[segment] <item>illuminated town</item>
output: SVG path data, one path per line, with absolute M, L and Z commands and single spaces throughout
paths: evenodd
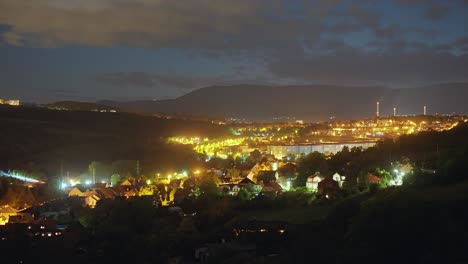
M 210 125 L 229 132 L 219 136 L 171 136 L 162 138 L 163 143 L 172 148 L 181 148 L 190 154 L 190 160 L 175 167 L 164 164 L 151 168 L 152 164 L 140 159 L 126 160 L 117 160 L 111 163 L 103 161 L 93 161 L 81 171 L 70 171 L 60 163 L 60 172 L 48 177 L 36 178 L 37 170 L 0 170 L 0 180 L 8 191 L 3 191 L 3 202 L 0 206 L 0 238 L 7 242 L 18 234 L 10 230 L 14 227 L 25 227 L 25 236 L 32 241 L 70 241 L 68 237 L 79 235 L 67 227 L 73 223 L 73 214 L 79 214 L 78 221 L 84 227 L 92 225 L 85 221 L 86 217 L 93 217 L 106 204 L 132 203 L 140 200 L 149 202 L 147 210 L 161 210 L 185 219 L 197 219 L 206 206 L 212 203 L 205 199 L 231 201 L 238 206 L 252 206 L 264 200 L 270 202 L 275 209 L 266 209 L 273 215 L 287 209 L 282 207 L 289 197 L 295 197 L 313 211 L 321 203 L 333 205 L 351 194 L 356 195 L 398 188 L 406 184 L 417 172 L 431 175 L 440 173 L 436 165 L 426 165 L 426 156 L 414 155 L 410 159 L 407 155 L 382 157 L 373 153 L 384 152 L 384 144 L 401 144 L 403 139 L 436 133 L 450 132 L 466 126 L 467 118 L 461 115 L 447 116 L 406 116 L 378 117 L 370 119 L 313 123 L 257 123 L 243 124 L 224 122 Z M 286 222 L 265 221 L 241 222 L 231 228 L 234 235 L 225 237 L 236 241 L 252 234 L 272 234 L 275 239 L 283 239 L 289 232 Z M 40 195 L 46 188 L 53 188 L 54 197 Z M 195 210 L 185 204 L 205 201 Z M 59 111 L 54 109 L 44 110 L 31 108 L 30 111 Z M 246 210 L 245 213 L 256 215 L 256 210 Z M 205 246 L 196 245 L 200 251 L 207 250 Z M 368 160 L 369 165 L 364 165 L 361 160 Z M 300 207 L 292 210 L 304 210 Z M 273 216 L 267 219 L 277 219 Z M 165 161 L 178 157 L 174 156 Z
M 0 0 L 0 264 L 121 264 L 328 264 L 381 263 L 468 264 L 468 0 L 160 0 Z
M 387 117 L 354 121 L 310 124 L 288 124 L 274 123 L 270 124 L 234 126 L 230 128 L 234 137 L 226 139 L 213 139 L 193 137 L 172 137 L 168 139 L 169 142 L 178 144 L 191 145 L 196 152 L 211 157 L 215 156 L 225 159 L 229 157 L 238 157 L 245 156 L 255 149 L 259 150 L 263 153 L 274 155 L 278 160 L 291 154 L 295 158 L 317 151 L 328 155 L 338 153 L 345 145 L 349 148 L 358 147 L 366 148 L 374 146 L 377 141 L 386 138 L 395 139 L 402 135 L 411 135 L 426 131 L 436 131 L 440 132 L 450 130 L 457 126 L 461 122 L 467 122 L 467 118 L 463 116 L 402 116 L 398 117 Z
M 12 100 L 4 99 L 0 99 L 0 105 L 6 105 L 15 106 L 19 106 L 20 104 L 20 100 Z

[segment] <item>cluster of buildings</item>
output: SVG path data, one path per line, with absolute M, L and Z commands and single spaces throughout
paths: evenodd
M 293 180 L 297 177 L 297 169 L 295 164 L 275 160 L 270 155 L 270 158 L 264 158 L 253 167 L 250 171 L 244 172 L 244 175 L 231 175 L 231 177 L 221 177 L 221 181 L 219 185 L 219 188 L 222 193 L 230 195 L 237 196 L 243 188 L 250 188 L 250 191 L 257 193 L 276 195 L 286 190 L 287 191 L 291 189 Z
M 22 210 L 16 210 L 8 205 L 0 206 L 0 241 L 11 240 L 27 240 L 31 239 L 40 240 L 57 240 L 78 241 L 81 235 L 82 227 L 68 224 L 59 224 L 59 222 L 69 219 L 71 214 L 69 200 L 56 200 L 52 202 L 44 204 L 38 207 L 34 207 Z
M 267 145 L 267 153 L 272 155 L 279 159 L 290 156 L 298 157 L 302 155 L 307 155 L 314 152 L 318 152 L 327 155 L 335 154 L 341 151 L 345 147 L 351 149 L 356 147 L 366 149 L 375 146 L 376 142 L 369 141 L 369 142 L 364 141 L 362 142 L 357 142 L 335 143 L 307 144 L 283 145 Z
M 358 147 L 365 149 L 373 146 L 380 140 L 386 138 L 396 138 L 402 135 L 416 134 L 425 131 L 446 131 L 452 129 L 462 122 L 468 122 L 467 116 L 436 116 L 422 115 L 420 116 L 402 116 L 382 117 L 360 120 L 328 122 L 317 124 L 286 123 L 270 124 L 251 124 L 232 126 L 231 130 L 234 137 L 229 138 L 211 139 L 177 137 L 169 138 L 169 142 L 192 145 L 196 152 L 207 155 L 209 158 L 214 157 L 227 158 L 246 157 L 254 148 L 259 149 L 262 153 L 274 155 L 278 159 L 291 155 L 295 156 L 306 155 L 316 151 L 327 155 L 334 154 L 342 150 L 345 146 L 349 148 Z
M 0 99 L 0 105 L 6 105 L 15 106 L 19 106 L 20 104 L 20 100 L 14 100 Z
M 315 191 L 319 197 L 329 199 L 333 199 L 339 197 L 341 189 L 346 186 L 347 182 L 346 181 L 346 177 L 336 173 L 331 177 L 326 177 L 320 174 L 320 172 L 316 172 L 308 177 L 306 183 L 306 187 L 310 190 Z M 379 177 L 368 173 L 364 179 L 367 185 L 374 184 L 380 184 L 383 180 Z M 357 179 L 359 184 L 359 177 L 358 179 Z

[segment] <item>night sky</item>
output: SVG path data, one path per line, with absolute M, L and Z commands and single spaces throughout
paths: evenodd
M 102 99 L 124 100 L 173 98 L 204 86 L 242 83 L 279 85 L 296 84 L 378 85 L 399 88 L 412 87 L 445 82 L 468 82 L 468 1 L 464 0 L 359 0 L 282 1 L 278 0 L 56 0 L 0 0 L 0 98 L 16 98 L 26 101 L 44 102 L 60 100 L 96 101 Z

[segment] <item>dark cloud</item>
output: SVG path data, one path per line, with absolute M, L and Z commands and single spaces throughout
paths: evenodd
M 433 20 L 440 20 L 448 16 L 450 10 L 448 7 L 439 5 L 435 5 L 437 6 L 432 6 L 427 9 L 424 13 L 423 15 L 426 19 Z
M 391 25 L 384 27 L 377 28 L 374 32 L 374 33 L 378 38 L 382 38 L 387 39 L 394 38 L 402 35 L 404 31 L 403 30 L 399 24 L 395 24 Z
M 468 46 L 468 36 L 464 36 L 466 37 L 462 37 L 455 40 L 453 44 L 456 46 L 461 47 L 463 47 Z
M 328 39 L 321 41 L 321 42 L 319 46 L 321 49 L 326 50 L 341 50 L 349 47 L 343 40 L 337 39 Z
M 156 84 L 152 76 L 148 75 L 147 73 L 141 72 L 119 72 L 113 73 L 100 75 L 96 78 L 98 82 L 106 83 L 115 86 L 122 86 L 139 87 L 150 88 L 155 86 Z
M 72 95 L 77 94 L 80 92 L 73 90 L 57 89 L 48 89 L 47 92 L 54 94 L 55 94 Z
M 143 72 L 119 72 L 103 74 L 96 77 L 96 80 L 102 83 L 112 86 L 134 88 L 140 87 L 147 88 L 169 88 L 181 91 L 193 90 L 194 89 L 212 85 L 231 85 L 240 83 L 263 84 L 271 85 L 279 81 L 269 76 L 258 75 L 253 78 L 246 77 L 244 72 L 247 68 L 243 66 L 235 67 L 238 71 L 230 75 L 223 75 L 215 77 L 189 77 L 176 74 L 163 74 Z
M 273 60 L 270 62 L 269 67 L 273 74 L 285 78 L 293 78 L 303 80 L 310 83 L 345 84 L 362 85 L 400 85 L 406 87 L 413 84 L 423 84 L 448 81 L 468 81 L 468 54 L 458 56 L 447 53 L 436 53 L 431 51 L 417 52 L 406 52 L 387 50 L 388 51 L 365 52 L 354 51 L 346 52 L 338 52 L 322 56 L 318 56 L 287 58 L 288 57 Z
M 427 2 L 427 0 L 397 0 L 395 1 L 398 5 L 403 6 L 412 6 L 422 4 Z
M 214 61 L 226 61 L 228 57 L 250 57 L 250 61 L 242 61 L 242 66 L 233 66 L 230 72 L 213 77 L 214 73 L 205 72 L 205 76 L 182 76 L 178 74 L 158 73 L 131 70 L 101 74 L 95 80 L 108 86 L 151 89 L 170 87 L 180 90 L 187 90 L 207 85 L 246 82 L 264 84 L 297 81 L 336 83 L 341 82 L 359 83 L 363 82 L 376 83 L 393 82 L 400 79 L 404 82 L 431 80 L 437 81 L 466 79 L 466 55 L 456 56 L 466 49 L 468 40 L 464 38 L 454 41 L 452 35 L 433 30 L 431 26 L 439 20 L 447 17 L 450 11 L 442 1 L 408 0 L 396 0 L 388 14 L 379 7 L 380 1 L 374 0 L 347 1 L 343 0 L 299 1 L 269 0 L 191 0 L 187 1 L 165 0 L 110 0 L 88 1 L 56 0 L 0 0 L 0 24 L 8 25 L 0 29 L 0 34 L 9 45 L 43 46 L 54 47 L 71 45 L 104 47 L 119 46 L 141 47 L 155 49 L 168 48 L 189 59 L 201 57 Z M 401 6 L 408 7 L 418 19 L 422 13 L 430 20 L 422 29 L 418 23 L 410 25 L 396 13 Z M 249 63 L 263 67 L 257 77 Z M 444 34 L 450 38 L 440 38 L 448 43 L 439 43 L 437 38 Z M 445 31 L 441 26 L 438 30 Z
M 354 5 L 350 8 L 349 12 L 350 16 L 358 21 L 363 25 L 370 28 L 376 28 L 380 23 L 380 18 L 379 14 L 375 10 L 371 10 L 367 8 Z
M 439 31 L 432 29 L 425 29 L 417 27 L 411 26 L 404 27 L 399 24 L 391 24 L 391 25 L 380 27 L 374 28 L 374 35 L 379 38 L 385 39 L 404 38 L 410 35 L 418 35 L 422 37 L 434 38 L 440 35 Z
M 329 28 L 331 32 L 339 34 L 343 34 L 351 32 L 352 32 L 358 31 L 364 28 L 363 27 L 361 24 L 357 23 L 346 23 L 342 22 L 344 23 L 339 23 L 335 24 Z
M 316 17 L 296 18 L 295 11 L 282 7 L 286 2 L 279 0 L 201 0 L 197 1 L 147 0 L 124 1 L 120 0 L 83 1 L 47 0 L 41 1 L 31 0 L 0 0 L 0 24 L 11 25 L 11 30 L 3 34 L 4 40 L 12 45 L 37 45 L 50 47 L 71 44 L 98 46 L 126 45 L 156 48 L 162 47 L 216 50 L 256 48 L 274 48 L 277 43 L 284 46 L 300 35 L 313 39 L 318 37 L 321 29 L 320 24 Z M 278 39 L 278 32 L 282 32 L 282 41 Z

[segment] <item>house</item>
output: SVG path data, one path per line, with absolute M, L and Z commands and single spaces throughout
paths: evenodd
M 70 197 L 75 196 L 81 197 L 84 196 L 84 193 L 86 190 L 80 186 L 76 186 L 74 187 L 68 192 L 68 196 Z
M 331 178 L 332 177 L 327 177 L 318 183 L 317 190 L 318 195 L 325 198 L 330 199 L 336 198 L 338 195 L 340 190 L 339 183 Z
M 121 183 L 120 182 L 120 186 L 130 186 L 128 187 L 133 186 L 133 182 L 128 179 L 127 179 Z
M 104 199 L 114 199 L 120 195 L 113 189 L 111 188 L 95 188 L 88 190 L 82 190 L 82 187 L 81 189 L 77 186 L 76 186 L 70 190 L 68 194 L 69 197 L 80 197 L 83 201 L 83 205 L 88 206 L 86 207 L 94 208 L 99 200 Z
M 120 185 L 112 188 L 118 194 L 118 196 L 122 196 L 127 198 L 135 196 L 138 194 L 138 190 L 134 187 L 130 185 L 131 186 L 125 185 Z
M 9 222 L 11 216 L 16 216 L 18 212 L 19 211 L 14 208 L 8 205 L 3 205 L 5 206 L 0 206 L 0 225 L 4 225 Z
M 235 196 L 238 195 L 238 194 L 241 189 L 241 187 L 239 185 L 235 184 L 220 184 L 219 187 L 220 191 L 223 193 Z
M 262 186 L 258 184 L 256 184 L 248 178 L 246 177 L 237 183 L 241 189 L 249 185 L 249 184 L 253 186 L 255 192 L 260 193 L 262 189 Z
M 259 171 L 256 177 L 256 181 L 253 181 L 259 184 L 261 182 L 267 183 L 268 182 L 276 182 L 277 178 L 278 180 L 278 175 L 277 171 L 269 170 L 270 171 L 263 170 L 265 171 Z
M 338 182 L 341 189 L 342 186 L 343 188 L 343 184 L 346 178 L 345 176 L 341 176 L 340 174 L 336 173 L 332 176 L 332 179 Z
M 282 189 L 281 185 L 274 181 L 270 181 L 272 182 L 262 183 L 260 183 L 260 185 L 262 188 L 261 192 L 262 191 L 264 193 L 269 193 L 275 195 L 276 195 L 282 192 L 283 191 L 283 187 Z
M 120 195 L 112 188 L 94 188 L 93 190 L 97 192 L 99 197 L 103 199 L 114 199 L 118 197 Z
M 284 190 L 290 190 L 291 188 L 291 182 L 292 182 L 296 179 L 297 175 L 297 167 L 295 164 L 291 163 L 287 163 L 278 169 L 278 179 L 277 181 L 281 186 Z
M 280 177 L 291 178 L 295 178 L 297 174 L 297 166 L 294 164 L 290 162 L 282 166 L 278 169 L 278 176 Z
M 381 182 L 381 178 L 377 176 L 369 174 L 367 177 L 367 180 L 369 184 L 380 184 Z
M 238 182 L 239 186 L 240 185 L 255 184 L 252 180 L 247 177 Z
M 97 203 L 100 199 L 97 195 L 88 195 L 90 196 L 85 196 L 84 199 L 84 204 L 89 207 L 91 208 L 95 208 L 95 207 Z
M 316 173 L 308 177 L 306 183 L 306 187 L 315 191 L 317 191 L 318 187 L 318 183 L 325 179 L 324 175 L 323 177 L 319 172 L 316 172 Z
M 278 163 L 274 161 L 270 161 L 266 158 L 265 157 L 251 169 L 247 176 L 249 179 L 255 182 L 257 182 L 257 178 L 259 173 L 262 171 L 277 171 L 278 169 Z

